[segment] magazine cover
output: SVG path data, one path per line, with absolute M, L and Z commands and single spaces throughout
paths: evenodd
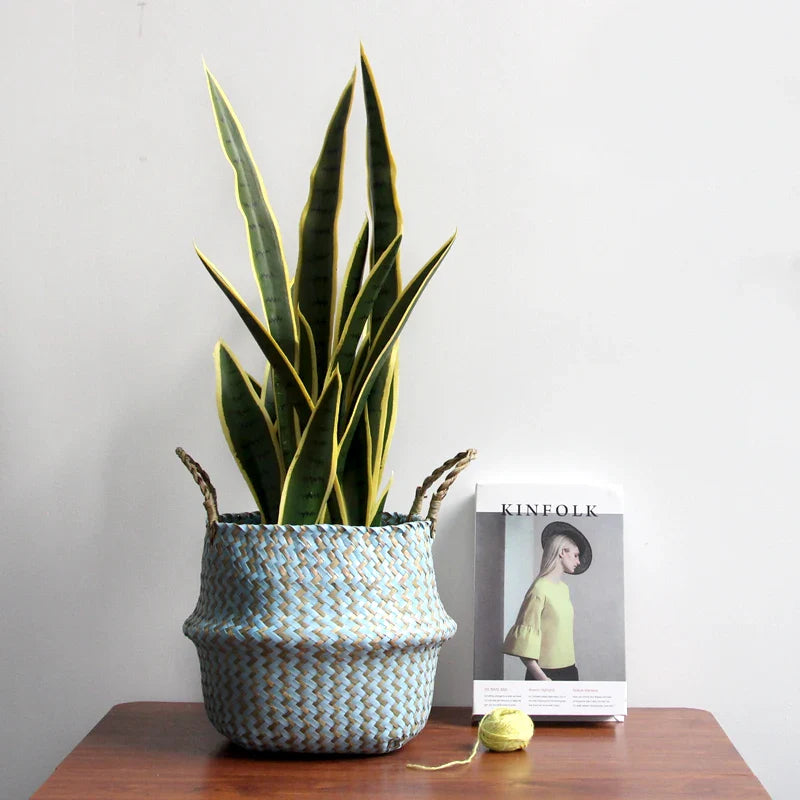
M 517 485 L 478 484 L 476 494 L 475 588 L 473 714 L 480 716 L 499 706 L 514 706 L 539 719 L 622 720 L 627 712 L 625 665 L 622 492 L 616 487 L 535 484 Z

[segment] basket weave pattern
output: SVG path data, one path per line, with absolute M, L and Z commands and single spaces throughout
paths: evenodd
M 261 750 L 343 753 L 382 753 L 397 749 L 422 730 L 430 711 L 438 653 L 442 644 L 454 635 L 456 627 L 439 600 L 431 552 L 432 522 L 429 518 L 376 527 L 327 525 L 301 526 L 261 524 L 257 515 L 224 515 L 208 525 L 202 563 L 200 596 L 196 608 L 184 624 L 184 632 L 196 645 L 200 661 L 204 700 L 209 719 L 219 732 L 242 747 Z

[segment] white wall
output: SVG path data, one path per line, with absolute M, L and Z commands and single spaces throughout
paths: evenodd
M 172 452 L 181 443 L 209 468 L 227 511 L 251 507 L 215 420 L 211 348 L 220 335 L 241 351 L 247 336 L 192 254 L 193 239 L 244 289 L 252 286 L 230 172 L 217 144 L 202 73 L 201 54 L 226 88 L 249 134 L 291 255 L 311 169 L 326 121 L 365 41 L 383 95 L 406 221 L 403 263 L 409 276 L 457 225 L 459 240 L 404 333 L 401 411 L 392 456 L 394 506 L 406 507 L 416 482 L 434 465 L 465 445 L 481 452 L 445 503 L 436 553 L 444 602 L 461 627 L 442 655 L 436 702 L 469 704 L 472 638 L 472 489 L 475 482 L 547 475 L 620 483 L 625 487 L 627 632 L 631 705 L 709 708 L 775 798 L 795 797 L 800 731 L 796 522 L 800 313 L 800 7 L 792 0 L 605 2 L 264 2 L 54 0 L 3 4 L 0 14 L 3 113 L 2 194 L 2 506 L 6 520 L 0 582 L 1 790 L 9 799 L 27 796 L 112 704 L 130 699 L 198 699 L 199 677 L 194 651 L 179 629 L 196 600 L 203 525 L 200 495 Z M 341 242 L 348 249 L 363 214 L 363 170 L 350 172 Z M 353 127 L 350 156 L 360 164 L 363 143 Z

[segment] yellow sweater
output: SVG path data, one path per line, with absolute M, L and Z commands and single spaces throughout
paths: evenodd
M 571 603 L 568 584 L 561 582 L 555 583 L 545 578 L 540 578 L 534 582 L 526 594 L 518 614 L 515 625 L 511 627 L 504 641 L 503 653 L 537 660 L 542 668 L 560 668 L 573 665 L 575 661 L 573 634 L 574 609 Z

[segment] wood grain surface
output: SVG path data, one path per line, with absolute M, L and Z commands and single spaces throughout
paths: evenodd
M 468 708 L 434 708 L 428 725 L 419 736 L 397 752 L 378 756 L 321 756 L 251 753 L 232 746 L 208 724 L 202 704 L 142 702 L 116 705 L 62 763 L 33 797 L 38 800 L 121 800 L 149 798 L 234 800 L 240 798 L 348 798 L 378 800 L 393 798 L 512 798 L 569 800 L 581 798 L 665 798 L 769 798 L 710 713 L 693 709 L 631 709 L 624 723 L 537 723 L 534 738 L 525 752 L 493 753 L 481 749 L 471 764 L 434 773 L 406 769 L 409 761 L 433 765 L 467 757 L 478 735 Z

